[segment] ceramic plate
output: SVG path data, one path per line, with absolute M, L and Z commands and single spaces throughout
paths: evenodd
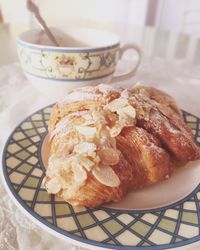
M 199 183 L 200 175 L 200 163 L 198 162 L 191 164 L 180 171 L 175 173 L 169 180 L 145 189 L 130 193 L 122 202 L 115 204 L 109 204 L 103 207 L 92 209 L 88 209 L 84 207 L 73 207 L 52 195 L 48 195 L 46 191 L 42 188 L 42 182 L 45 171 L 45 162 L 47 159 L 47 149 L 45 141 L 47 133 L 47 127 L 51 106 L 38 111 L 27 118 L 12 132 L 6 144 L 3 155 L 3 173 L 6 187 L 9 193 L 18 206 L 35 222 L 51 233 L 59 237 L 80 245 L 94 249 L 98 248 L 121 249 L 147 249 L 151 250 L 171 248 L 186 245 L 196 241 L 200 240 L 200 187 Z M 195 116 L 183 111 L 183 117 L 188 124 L 194 131 L 196 143 L 200 146 L 200 119 Z

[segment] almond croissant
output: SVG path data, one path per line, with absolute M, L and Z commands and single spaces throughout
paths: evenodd
M 49 127 L 50 141 L 50 155 L 44 184 L 48 192 L 55 194 L 61 197 L 66 201 L 73 205 L 83 205 L 89 207 L 95 207 L 106 202 L 114 201 L 118 201 L 131 190 L 138 189 L 169 178 L 175 168 L 184 166 L 189 161 L 200 159 L 200 151 L 194 142 L 192 133 L 182 119 L 181 113 L 172 97 L 159 90 L 153 88 L 136 85 L 131 90 L 114 88 L 106 85 L 100 85 L 96 87 L 85 87 L 68 92 L 65 99 L 57 103 L 53 108 L 50 119 Z

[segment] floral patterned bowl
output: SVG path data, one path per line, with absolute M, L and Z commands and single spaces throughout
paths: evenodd
M 120 48 L 119 38 L 114 34 L 104 31 L 92 29 L 63 29 L 53 28 L 51 29 L 59 43 L 59 47 L 53 46 L 46 36 L 45 33 L 38 29 L 26 31 L 20 35 L 17 41 L 18 53 L 20 62 L 25 73 L 28 78 L 38 89 L 47 94 L 56 97 L 63 97 L 65 90 L 71 89 L 75 87 L 81 87 L 85 85 L 95 85 L 99 83 L 105 83 L 123 80 L 123 79 L 131 77 L 135 72 L 140 64 L 141 54 L 140 50 L 136 45 L 128 44 Z M 138 54 L 138 60 L 129 73 L 118 76 L 113 76 L 118 59 L 122 56 L 123 52 L 128 49 L 134 49 Z

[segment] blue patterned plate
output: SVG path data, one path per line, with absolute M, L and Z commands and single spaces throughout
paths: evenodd
M 186 245 L 200 240 L 200 187 L 199 182 L 196 188 L 185 197 L 173 204 L 158 208 L 141 210 L 141 209 L 134 210 L 130 209 L 127 210 L 110 207 L 102 207 L 94 209 L 88 209 L 84 207 L 73 207 L 60 199 L 48 194 L 41 185 L 45 170 L 41 155 L 41 149 L 44 138 L 47 132 L 47 125 L 51 107 L 47 107 L 34 113 L 17 126 L 10 136 L 6 144 L 3 155 L 3 173 L 6 187 L 12 198 L 17 204 L 32 220 L 51 233 L 79 245 L 92 248 L 96 247 L 114 249 L 136 249 L 140 250 L 145 249 L 151 250 L 171 248 Z M 185 120 L 195 133 L 195 141 L 200 147 L 200 119 L 195 116 L 183 111 L 183 116 Z

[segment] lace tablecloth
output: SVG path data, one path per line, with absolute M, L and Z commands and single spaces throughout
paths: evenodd
M 191 113 L 200 117 L 200 67 L 185 65 L 181 63 L 170 63 L 164 62 L 159 59 L 147 59 L 142 65 L 140 69 L 134 78 L 123 83 L 123 86 L 130 86 L 137 81 L 141 81 L 164 90 L 174 96 L 179 106 L 183 109 L 187 110 Z M 53 102 L 36 90 L 25 78 L 18 63 L 4 66 L 0 68 L 0 119 L 1 123 L 0 142 L 0 151 L 2 152 L 4 144 L 8 136 L 15 126 L 24 118 L 38 109 Z M 84 248 L 76 247 L 53 236 L 41 229 L 30 221 L 14 204 L 7 194 L 4 188 L 1 179 L 0 181 L 0 249 L 7 250 L 26 250 L 30 249 L 39 250 L 60 250 L 65 249 L 76 250 Z M 195 250 L 200 249 L 200 243 L 196 243 L 186 247 L 176 248 L 181 249 Z

